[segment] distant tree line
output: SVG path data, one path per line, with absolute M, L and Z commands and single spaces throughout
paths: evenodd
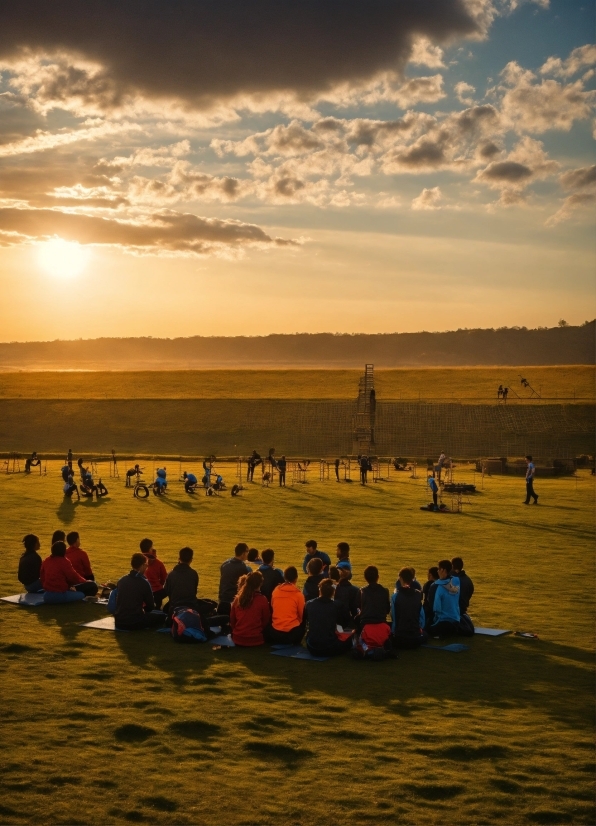
M 455 331 L 381 334 L 363 334 L 303 333 L 245 337 L 198 336 L 169 339 L 147 337 L 0 343 L 0 370 L 81 368 L 98 369 L 180 369 L 216 367 L 360 367 L 367 361 L 379 368 L 456 366 L 592 364 L 596 361 L 596 320 L 577 327 L 564 323 L 552 328 L 528 329 L 524 327 L 489 329 L 459 329 Z

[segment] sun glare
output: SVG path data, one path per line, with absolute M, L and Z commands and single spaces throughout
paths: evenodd
M 70 278 L 75 277 L 82 273 L 90 258 L 90 249 L 75 242 L 67 241 L 57 237 L 38 245 L 37 258 L 39 265 L 47 274 L 59 278 Z

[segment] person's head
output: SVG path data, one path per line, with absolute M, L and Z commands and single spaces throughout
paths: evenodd
M 322 573 L 323 567 L 323 563 L 321 559 L 317 557 L 315 557 L 308 562 L 307 566 L 307 570 L 310 576 L 316 576 Z
M 527 463 L 533 462 L 532 461 L 532 456 L 530 455 L 526 455 L 526 458 L 525 456 Z
M 379 578 L 379 572 L 377 566 L 370 565 L 365 568 L 364 573 L 364 578 L 368 584 L 374 584 L 378 582 Z
M 246 560 L 248 553 L 249 549 L 247 543 L 238 543 L 235 547 L 235 557 L 239 559 Z
M 281 459 L 285 461 L 286 458 L 285 455 L 282 455 Z
M 416 579 L 416 571 L 414 567 L 410 566 L 408 566 L 409 569 L 412 575 L 412 581 Z
M 22 543 L 24 547 L 24 554 L 34 553 L 40 549 L 40 542 L 38 536 L 33 534 L 28 534 L 22 539 Z
M 51 541 L 50 546 L 53 546 L 55 542 L 61 541 L 65 541 L 66 536 L 64 531 L 60 530 L 57 530 L 53 533 Z
M 433 566 L 428 569 L 427 577 L 428 581 L 436 581 L 439 577 L 439 571 L 437 566 Z
M 51 551 L 51 557 L 65 557 L 67 547 L 64 541 L 57 541 L 52 544 Z
M 338 559 L 349 559 L 350 547 L 347 542 L 340 542 L 337 546 L 337 551 L 336 551 Z
M 285 582 L 292 584 L 295 584 L 298 578 L 298 572 L 295 566 L 290 566 L 285 569 L 283 573 Z
M 414 578 L 412 574 L 412 569 L 408 567 L 404 567 L 399 571 L 398 578 L 400 583 L 402 587 L 410 587 L 412 583 Z
M 339 581 L 350 580 L 351 576 L 351 572 L 349 568 L 345 568 L 344 567 L 340 568 L 335 569 L 338 571 Z
M 186 471 L 184 471 L 183 474 L 183 479 L 186 479 L 188 475 Z
M 259 553 L 258 549 L 254 548 L 250 548 L 247 555 L 247 560 L 250 562 L 255 562 L 259 557 Z
M 450 560 L 445 559 L 438 562 L 438 570 L 440 579 L 446 579 L 450 575 L 452 568 L 452 564 Z
M 137 572 L 143 574 L 147 568 L 148 563 L 146 556 L 142 553 L 137 552 L 132 555 L 131 560 L 131 568 Z
M 193 559 L 194 553 L 193 549 L 187 546 L 180 550 L 179 555 L 179 562 L 181 563 L 190 565 Z
M 461 572 L 464 568 L 464 563 L 462 557 L 454 557 L 451 561 L 453 573 L 457 573 Z
M 264 565 L 272 565 L 274 558 L 274 550 L 269 548 L 264 550 L 261 556 Z
M 263 581 L 263 577 L 260 572 L 256 571 L 240 577 L 238 585 L 237 600 L 239 605 L 243 608 L 248 608 L 252 602 L 255 592 L 259 591 Z
M 140 543 L 140 549 L 142 554 L 148 555 L 150 554 L 155 555 L 155 551 L 153 549 L 153 544 L 152 540 L 148 538 L 143 538 Z
M 75 531 L 72 531 L 67 534 L 66 539 L 68 546 L 73 547 L 80 547 L 80 538 L 79 533 Z
M 329 567 L 329 572 L 328 576 L 331 580 L 335 582 L 339 582 L 342 577 L 342 569 L 341 569 L 334 565 Z M 349 570 L 347 573 L 349 574 Z
M 319 591 L 320 597 L 328 599 L 333 599 L 334 595 L 335 584 L 330 578 L 326 578 L 319 583 Z
M 309 540 L 305 543 L 306 551 L 308 554 L 312 555 L 316 553 L 317 547 L 317 543 L 315 540 L 311 539 L 312 540 Z

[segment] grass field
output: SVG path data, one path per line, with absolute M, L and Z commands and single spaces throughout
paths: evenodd
M 355 484 L 317 483 L 285 489 L 252 487 L 240 498 L 192 499 L 174 482 L 167 498 L 136 502 L 120 480 L 105 501 L 74 504 L 62 501 L 58 463 L 51 463 L 48 477 L 5 476 L 0 484 L 0 538 L 4 561 L 0 581 L 3 594 L 16 593 L 19 539 L 30 530 L 40 535 L 44 553 L 54 528 L 78 529 L 100 580 L 121 576 L 141 537 L 150 535 L 169 569 L 180 546 L 193 546 L 202 596 L 216 596 L 219 566 L 238 541 L 275 549 L 279 566 L 301 561 L 305 539 L 314 536 L 330 552 L 339 540 L 350 541 L 357 584 L 367 563 L 378 563 L 383 584 L 391 586 L 401 565 L 414 564 L 420 575 L 440 558 L 461 553 L 477 588 L 470 610 L 477 624 L 538 632 L 540 640 L 475 637 L 465 653 L 453 654 L 427 650 L 401 653 L 399 660 L 373 664 L 342 659 L 319 664 L 273 657 L 266 649 L 215 651 L 208 645 L 176 646 L 167 636 L 153 633 L 115 634 L 79 628 L 78 623 L 104 615 L 102 607 L 86 604 L 33 610 L 0 604 L 4 749 L 1 823 L 320 824 L 592 824 L 594 759 L 593 650 L 594 604 L 594 484 L 591 476 L 536 482 L 541 505 L 523 507 L 523 480 L 491 477 L 461 515 L 435 515 L 418 510 L 428 497 L 422 481 L 404 475 L 396 481 L 364 489 Z
M 80 372 L 0 373 L 0 399 L 19 398 L 44 399 L 141 399 L 145 398 L 264 399 L 354 399 L 358 391 L 359 370 L 306 370 L 229 370 L 118 372 Z M 374 371 L 378 399 L 430 399 L 437 398 L 495 402 L 498 384 L 507 385 L 526 400 L 531 394 L 520 386 L 520 375 L 524 376 L 544 398 L 592 401 L 595 397 L 595 372 L 593 366 L 530 367 L 393 369 Z M 511 391 L 509 402 L 518 401 Z

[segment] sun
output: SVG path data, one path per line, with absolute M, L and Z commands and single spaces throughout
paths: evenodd
M 85 268 L 90 257 L 90 251 L 88 247 L 83 246 L 76 242 L 63 240 L 57 236 L 48 241 L 38 244 L 37 259 L 40 266 L 46 273 L 54 277 L 67 279 L 75 277 L 81 274 Z

